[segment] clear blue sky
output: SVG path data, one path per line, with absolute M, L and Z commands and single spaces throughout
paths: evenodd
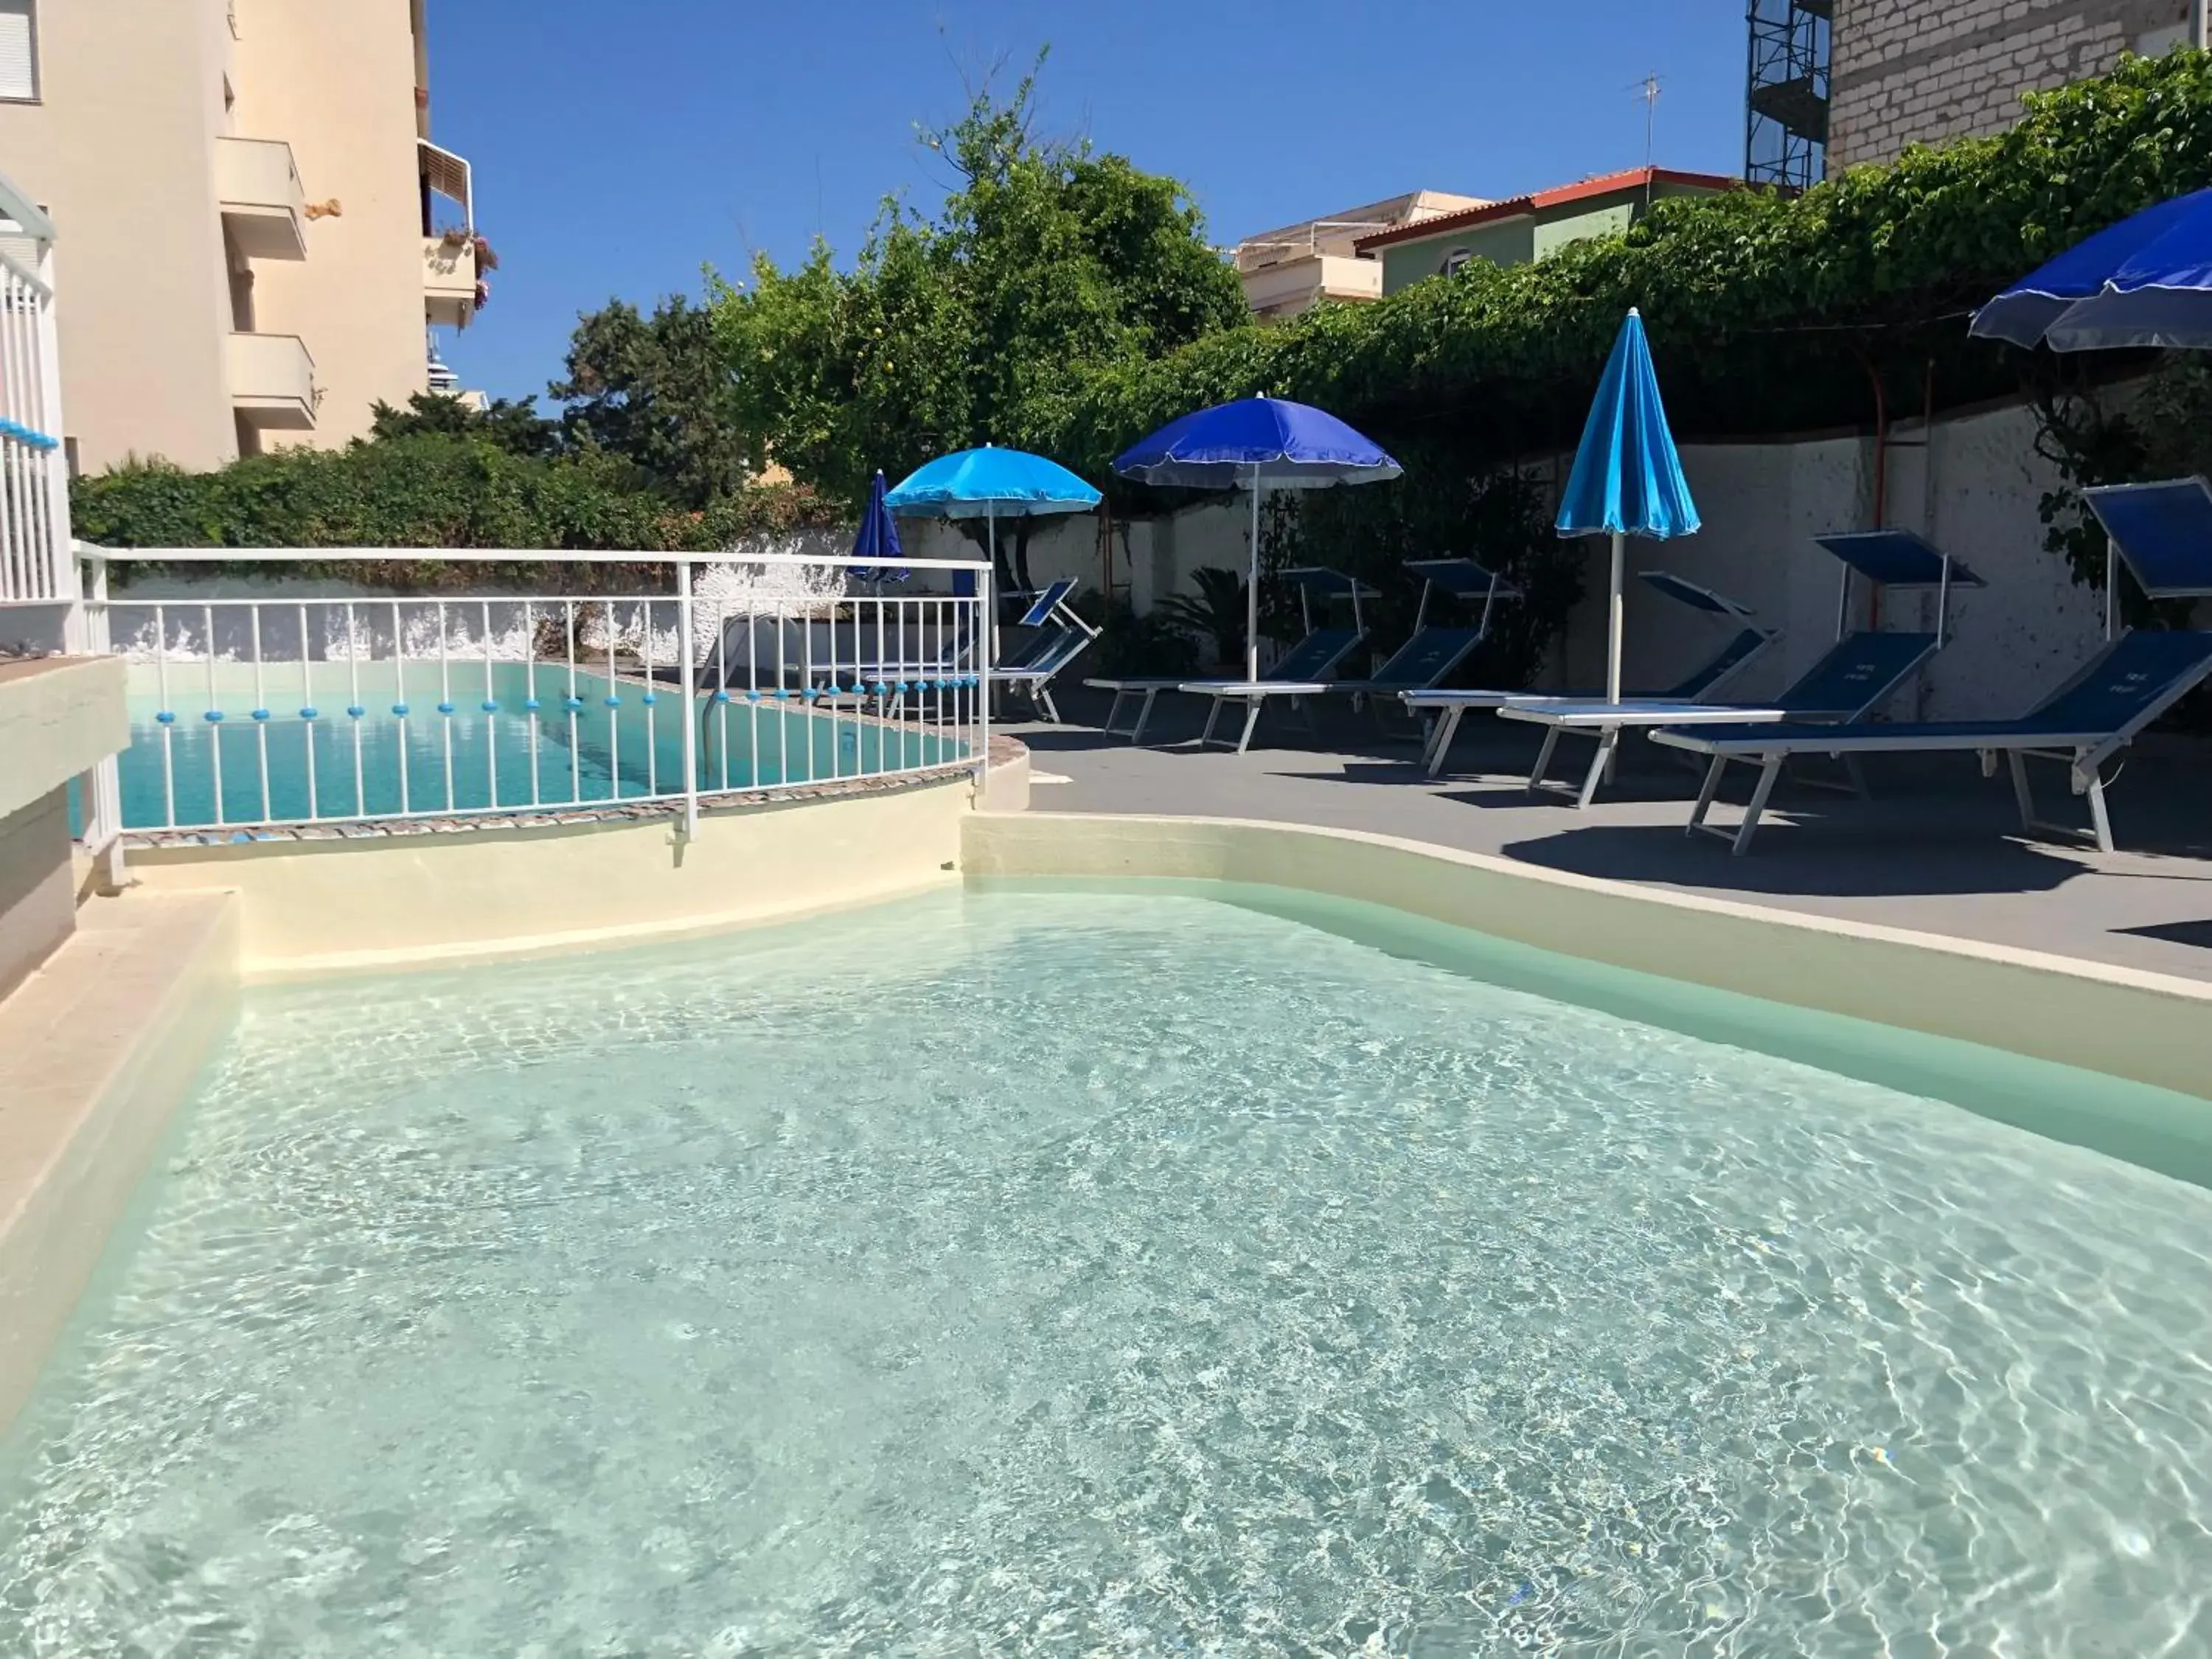
M 793 263 L 818 230 L 848 259 L 889 191 L 930 208 L 943 196 L 942 173 L 914 142 L 915 124 L 945 124 L 963 107 L 963 81 L 1003 58 L 1011 76 L 1049 43 L 1040 104 L 1046 131 L 1090 139 L 1192 185 L 1217 243 L 1419 186 L 1496 198 L 1643 163 L 1645 108 L 1634 87 L 1649 72 L 1662 76 L 1655 157 L 1660 165 L 1732 173 L 1740 169 L 1746 50 L 1742 7 L 1730 0 L 1468 0 L 1432 4 L 1274 0 L 1262 7 L 1207 0 L 430 0 L 434 137 L 474 163 L 478 222 L 501 257 L 490 307 L 465 334 L 443 336 L 446 356 L 466 383 L 503 396 L 536 396 L 556 373 L 577 313 L 618 295 L 647 305 L 663 292 L 698 292 L 702 264 L 741 271 L 755 249 Z

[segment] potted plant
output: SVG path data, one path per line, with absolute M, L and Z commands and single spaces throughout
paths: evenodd
M 1194 594 L 1174 594 L 1159 600 L 1155 612 L 1169 624 L 1212 645 L 1216 656 L 1215 668 L 1225 673 L 1243 674 L 1246 646 L 1247 582 L 1240 573 L 1220 567 L 1202 567 L 1191 573 Z

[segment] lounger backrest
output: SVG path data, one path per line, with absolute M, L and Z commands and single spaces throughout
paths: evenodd
M 2112 642 L 2065 686 L 2037 708 L 2029 718 L 2052 729 L 2075 732 L 2131 734 L 2212 672 L 2212 633 L 2191 630 L 2136 630 Z
M 1760 629 L 1746 628 L 1729 641 L 1720 653 L 1684 680 L 1662 695 L 1670 701 L 1697 701 L 1730 676 L 1769 644 L 1772 636 Z
M 1395 653 L 1372 678 L 1372 684 L 1412 690 L 1431 689 L 1452 671 L 1480 642 L 1483 633 L 1480 628 L 1431 627 L 1424 628 Z
M 1035 596 L 1032 604 L 1014 625 L 1021 627 L 1043 627 L 1052 617 L 1054 612 L 1070 597 L 1079 584 L 1073 579 L 1058 580 L 1049 584 Z
M 1034 649 L 1018 662 L 1001 663 L 1000 672 L 1012 672 L 1022 678 L 1049 678 L 1065 668 L 1090 642 L 1089 637 L 1074 629 L 1049 629 L 1041 635 Z
M 1358 643 L 1363 635 L 1352 628 L 1327 628 L 1315 630 L 1297 644 L 1268 671 L 1266 678 L 1287 682 L 1314 682 L 1332 671 Z
M 2087 503 L 2106 529 L 2137 582 L 2153 598 L 2199 597 L 2212 592 L 2212 491 L 2203 478 L 2191 478 L 2154 483 L 2098 487 L 2084 491 Z
M 1778 698 L 1774 705 L 1795 717 L 1858 720 L 1872 713 L 1936 650 L 1940 641 L 1934 633 L 1862 631 L 1843 640 Z

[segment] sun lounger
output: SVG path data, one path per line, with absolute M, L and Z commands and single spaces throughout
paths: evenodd
M 1542 695 L 1576 702 L 1602 701 L 1602 693 L 1533 694 L 1524 688 L 1517 690 L 1433 690 L 1404 694 L 1402 701 L 1414 712 L 1433 714 L 1437 718 L 1423 761 L 1431 777 L 1439 774 L 1465 714 L 1473 710 L 1500 710 L 1508 704 Z M 1780 637 L 1780 631 L 1742 625 L 1709 659 L 1676 684 L 1652 695 L 1670 704 L 1697 703 L 1717 693 Z M 1669 573 L 1645 570 L 1640 578 L 1657 591 L 1698 611 L 1744 623 L 1756 614 L 1751 608 Z
M 988 685 L 1017 688 L 1030 700 L 1035 710 L 1056 725 L 1061 721 L 1050 690 L 1052 682 L 1074 661 L 1097 636 L 1099 630 L 1073 611 L 1069 602 L 1079 584 L 1073 580 L 1054 581 L 1034 595 L 1030 605 L 1013 626 L 1036 631 L 1002 650 L 985 677 Z
M 1825 726 L 1869 720 L 1941 648 L 1948 635 L 1949 595 L 1954 587 L 1984 586 L 1973 571 L 1908 531 L 1887 530 L 1832 534 L 1814 538 L 1842 563 L 1838 645 L 1768 706 L 1747 713 L 1747 720 L 1779 720 Z M 1664 700 L 1626 700 L 1615 706 L 1586 700 L 1521 698 L 1499 709 L 1502 717 L 1545 726 L 1547 732 L 1528 783 L 1531 792 L 1553 786 L 1573 796 L 1578 809 L 1587 807 L 1601 779 L 1609 771 L 1622 732 L 1680 725 Z M 1936 627 L 1933 632 L 1867 630 L 1844 636 L 1855 576 L 1887 592 L 1931 590 L 1937 594 Z M 1547 785 L 1547 774 L 1560 737 L 1568 732 L 1588 733 L 1597 739 L 1590 766 L 1579 787 Z M 1854 758 L 1846 760 L 1851 787 L 1863 787 Z
M 1468 557 L 1409 562 L 1407 568 L 1424 578 L 1424 587 L 1412 637 L 1368 679 L 1336 681 L 1328 689 L 1370 701 L 1378 711 L 1407 694 L 1433 689 L 1450 676 L 1487 636 L 1497 604 L 1522 597 L 1509 583 Z M 1453 598 L 1477 615 L 1474 627 L 1446 627 L 1428 623 L 1428 614 L 1437 594 Z
M 2029 714 L 2015 720 L 1862 726 L 1815 729 L 1791 726 L 1720 727 L 1699 731 L 1665 726 L 1650 733 L 1656 742 L 1710 757 L 1706 777 L 1688 828 L 1729 838 L 1735 854 L 1747 851 L 1783 763 L 1796 754 L 1825 754 L 1844 758 L 1893 752 L 1972 752 L 1992 771 L 2000 754 L 2007 760 L 2023 828 L 2077 835 L 2082 832 L 2037 817 L 2026 767 L 2028 758 L 2051 759 L 2068 764 L 2073 791 L 2087 797 L 2091 820 L 2088 832 L 2103 852 L 2114 850 L 2100 769 L 2165 710 L 2212 673 L 2212 633 L 2146 630 L 2125 634 Z M 1741 822 L 1732 832 L 1706 823 L 1724 767 L 1734 759 L 1758 764 L 1760 775 Z
M 1271 685 L 1300 686 L 1328 679 L 1365 639 L 1361 600 L 1376 597 L 1376 590 L 1337 571 L 1321 567 L 1304 567 L 1279 572 L 1280 578 L 1298 591 L 1306 635 L 1260 678 Z M 1091 678 L 1083 682 L 1090 688 L 1113 691 L 1114 700 L 1103 728 L 1111 735 L 1127 735 L 1133 744 L 1140 744 L 1158 695 L 1212 684 L 1181 678 Z M 1323 602 L 1341 598 L 1351 602 L 1352 627 L 1315 627 L 1312 605 L 1316 597 Z M 1261 703 L 1252 702 L 1238 752 L 1249 743 Z M 1120 722 L 1125 707 L 1133 698 L 1139 702 L 1135 720 L 1125 729 Z M 1203 742 L 1208 742 L 1223 704 L 1218 697 L 1210 714 Z

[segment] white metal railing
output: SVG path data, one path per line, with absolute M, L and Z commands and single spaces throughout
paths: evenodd
M 569 812 L 654 804 L 677 808 L 691 834 L 702 800 L 861 781 L 982 771 L 988 738 L 983 649 L 991 573 L 981 562 L 907 560 L 908 581 L 875 589 L 853 559 L 788 553 L 737 554 L 710 562 L 641 552 L 397 550 L 102 550 L 79 544 L 86 565 L 88 637 L 129 662 L 131 743 L 119 758 L 115 802 L 88 811 L 87 845 L 131 831 L 219 831 Z M 109 585 L 110 562 L 182 562 L 373 559 L 673 567 L 673 582 L 608 593 L 136 598 Z M 963 575 L 974 593 L 935 591 Z
M 40 269 L 34 271 L 0 252 L 0 604 L 66 605 L 71 595 L 66 550 L 69 545 L 66 473 L 62 447 L 50 241 L 33 232 L 27 238 Z M 9 217 L 8 191 L 0 186 L 0 217 Z

